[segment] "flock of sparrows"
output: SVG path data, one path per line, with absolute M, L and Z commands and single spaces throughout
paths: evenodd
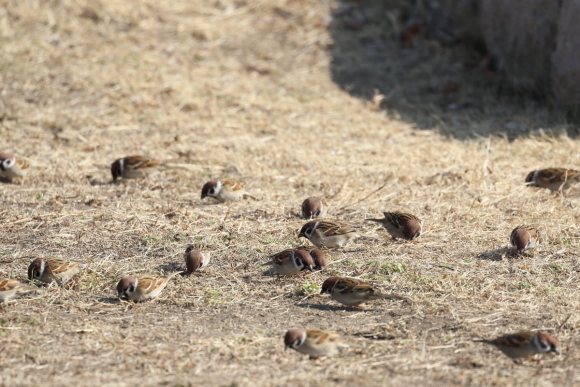
M 301 205 L 301 216 L 309 220 L 301 229 L 297 237 L 305 237 L 317 248 L 303 247 L 288 249 L 271 256 L 270 264 L 277 276 L 292 276 L 306 270 L 323 270 L 328 263 L 325 253 L 321 249 L 340 248 L 362 236 L 351 226 L 323 220 L 329 207 L 321 198 L 309 197 Z M 126 276 L 119 280 L 116 289 L 119 298 L 137 302 L 155 299 L 167 285 L 172 277 L 178 274 L 191 274 L 207 266 L 210 261 L 210 254 L 188 245 L 184 257 L 186 271 L 173 273 L 164 277 L 144 276 Z M 356 307 L 365 302 L 377 299 L 387 299 L 404 300 L 401 296 L 382 293 L 374 288 L 371 284 L 355 278 L 334 276 L 324 280 L 320 294 L 329 294 L 332 299 L 344 305 Z M 522 332 L 503 336 L 492 340 L 473 340 L 494 345 L 510 358 L 517 359 L 548 352 L 560 353 L 556 340 L 546 332 Z M 336 355 L 344 344 L 338 334 L 315 329 L 289 329 L 284 337 L 285 348 L 292 348 L 313 358 Z M 48 283 L 55 282 L 61 286 L 80 272 L 79 264 L 59 258 L 35 258 L 28 268 L 28 279 Z M 401 212 L 384 212 L 384 218 L 366 220 L 378 223 L 395 239 L 411 241 L 420 237 L 423 229 L 422 221 L 414 215 Z M 561 192 L 569 190 L 573 184 L 580 181 L 580 171 L 560 168 L 550 168 L 530 172 L 525 179 L 526 184 Z M 110 167 L 114 183 L 118 178 L 129 179 L 145 177 L 160 165 L 159 161 L 140 156 L 128 156 L 114 161 Z M 244 183 L 232 179 L 210 180 L 202 187 L 201 198 L 212 197 L 221 203 L 254 197 L 247 192 Z M 524 225 L 515 228 L 510 234 L 510 244 L 519 252 L 536 247 L 540 241 L 540 232 L 532 226 Z M 24 177 L 29 169 L 30 163 L 7 153 L 0 153 L 0 175 L 9 180 Z M 14 279 L 0 278 L 0 300 L 5 302 L 20 295 L 40 290 Z

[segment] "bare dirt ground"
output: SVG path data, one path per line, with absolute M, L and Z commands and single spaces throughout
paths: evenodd
M 0 9 L 1 148 L 31 160 L 34 170 L 20 184 L 0 183 L 0 276 L 26 280 L 26 269 L 33 256 L 68 258 L 80 262 L 83 270 L 71 286 L 46 288 L 40 295 L 13 300 L 0 313 L 0 385 L 233 385 L 246 386 L 329 385 L 579 385 L 580 339 L 579 190 L 566 197 L 522 185 L 526 173 L 541 166 L 580 167 L 577 142 L 564 133 L 573 129 L 561 114 L 548 110 L 542 102 L 503 92 L 495 76 L 469 68 L 469 52 L 420 39 L 411 49 L 398 46 L 397 13 L 380 2 L 365 2 L 362 26 L 353 25 L 332 1 L 191 1 L 5 1 Z M 361 241 L 329 253 L 332 263 L 325 272 L 277 281 L 265 265 L 268 255 L 305 242 L 295 239 L 303 220 L 296 217 L 302 200 L 316 194 L 328 199 L 332 218 L 381 237 L 378 242 Z M 175 278 L 157 301 L 134 305 L 118 301 L 113 286 L 125 274 L 163 274 L 183 267 L 182 253 L 192 241 L 212 252 L 213 263 L 202 274 Z M 563 354 L 517 365 L 490 346 L 470 341 L 526 329 L 544 329 L 558 338 Z M 370 303 L 365 310 L 347 309 L 318 294 L 323 279 L 335 274 L 361 277 L 411 300 Z M 319 328 L 341 333 L 351 348 L 339 356 L 314 362 L 294 351 L 283 351 L 282 334 L 292 327 Z M 410 211 L 424 220 L 425 234 L 414 243 L 392 243 L 383 231 L 363 220 L 391 210 Z M 109 165 L 115 158 L 140 153 L 179 165 L 143 180 L 110 184 Z M 223 177 L 242 179 L 259 200 L 222 205 L 200 200 L 200 188 L 208 179 Z M 524 257 L 511 257 L 507 250 L 509 231 L 521 223 L 534 223 L 544 235 L 542 249 Z M 375 88 L 386 97 L 380 110 L 370 102 Z

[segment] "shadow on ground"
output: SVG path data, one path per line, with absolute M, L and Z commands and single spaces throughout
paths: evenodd
M 333 42 L 330 52 L 332 58 L 331 69 L 333 80 L 345 91 L 355 96 L 369 101 L 369 109 L 381 108 L 389 115 L 405 121 L 420 129 L 435 129 L 447 136 L 462 139 L 492 135 L 505 136 L 511 139 L 543 131 L 549 134 L 567 132 L 570 136 L 577 137 L 579 133 L 579 126 L 568 121 L 565 113 L 551 107 L 548 100 L 528 95 L 517 95 L 505 87 L 501 74 L 482 67 L 483 51 L 467 44 L 446 45 L 419 36 L 410 44 L 404 45 L 400 39 L 405 10 L 400 6 L 405 2 L 394 0 L 369 0 L 358 3 L 346 2 L 333 10 L 329 29 Z
M 476 257 L 476 259 L 481 260 L 500 261 L 512 255 L 513 255 L 512 249 L 511 249 L 507 247 L 500 247 L 500 248 L 493 250 L 486 251 L 479 253 Z

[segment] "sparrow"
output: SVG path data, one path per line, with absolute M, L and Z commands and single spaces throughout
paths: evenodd
M 176 275 L 182 272 L 177 272 L 164 277 L 142 276 L 138 277 L 132 276 L 127 276 L 123 278 L 118 282 L 117 287 L 118 297 L 121 299 L 125 298 L 129 301 L 139 302 L 156 298 L 166 286 L 171 278 Z
M 548 168 L 546 169 L 538 170 L 530 172 L 526 177 L 525 182 L 530 186 L 545 188 L 555 191 L 564 190 L 568 189 L 572 185 L 580 181 L 580 172 L 574 170 L 562 168 Z
M 307 250 L 297 249 L 287 249 L 271 256 L 272 260 L 266 264 L 271 264 L 277 275 L 284 276 L 289 276 L 294 275 L 306 269 L 312 271 L 315 263 L 311 255 Z
M 222 180 L 212 180 L 208 182 L 203 186 L 201 194 L 201 200 L 208 196 L 215 198 L 218 202 L 222 203 L 228 201 L 237 201 L 235 200 L 250 198 L 256 200 L 256 198 L 247 193 L 245 189 L 245 183 L 231 179 L 226 179 Z
M 347 277 L 330 277 L 323 283 L 322 287 L 321 294 L 330 293 L 331 298 L 340 303 L 350 306 L 357 306 L 361 303 L 376 299 L 404 299 L 403 297 L 391 294 L 385 294 L 374 290 L 371 284 L 370 284 L 358 279 Z
M 315 197 L 310 197 L 305 199 L 301 207 L 301 212 L 302 218 L 308 219 L 317 218 L 323 218 L 326 214 L 327 210 L 327 206 L 325 202 L 319 198 Z
M 559 355 L 561 354 L 556 341 L 550 334 L 541 332 L 535 332 L 525 331 L 514 334 L 510 334 L 491 340 L 480 339 L 472 340 L 476 342 L 482 342 L 494 345 L 496 347 L 507 356 L 515 360 L 515 359 L 527 357 L 542 353 L 553 352 Z
M 26 285 L 15 279 L 0 278 L 0 300 L 5 304 L 7 304 L 9 300 L 16 297 L 20 295 L 39 290 L 39 289 L 32 287 Z
M 317 221 L 313 220 L 305 224 L 301 229 L 298 237 L 304 237 L 310 240 L 315 245 L 320 248 L 322 247 L 331 248 L 343 246 L 360 237 L 360 235 L 356 233 L 356 230 L 350 226 L 346 225 L 342 225 L 327 221 Z
M 60 258 L 37 258 L 28 266 L 28 276 L 30 280 L 38 280 L 42 282 L 49 283 L 55 281 L 60 287 L 80 271 L 79 264 L 76 262 L 70 262 Z
M 524 250 L 536 248 L 540 241 L 540 232 L 535 228 L 531 226 L 527 225 L 520 225 L 513 230 L 510 235 L 510 242 L 513 248 L 515 248 L 521 254 Z
M 381 224 L 392 237 L 394 239 L 401 238 L 399 239 L 412 240 L 417 238 L 421 235 L 422 229 L 422 224 L 420 219 L 411 214 L 399 212 L 384 212 L 385 218 L 383 219 L 366 219 L 366 221 L 373 221 Z
M 291 329 L 286 332 L 284 338 L 285 350 L 291 348 L 301 353 L 309 355 L 311 359 L 315 359 L 321 356 L 332 356 L 338 353 L 340 346 L 345 346 L 341 342 L 340 335 L 317 329 L 304 330 L 302 329 Z
M 144 177 L 155 170 L 159 165 L 159 161 L 138 155 L 131 156 L 127 156 L 114 161 L 111 166 L 111 172 L 114 182 L 120 177 L 126 179 L 131 179 Z
M 315 265 L 314 269 L 321 270 L 323 270 L 327 265 L 327 259 L 325 254 L 322 250 L 315 248 L 317 249 L 313 249 L 309 250 L 309 253 L 313 259 Z
M 186 249 L 184 256 L 185 261 L 187 270 L 186 273 L 190 274 L 196 272 L 196 271 L 204 268 L 208 265 L 210 261 L 210 257 L 209 253 L 205 254 L 201 251 L 197 249 L 193 245 L 189 245 Z
M 27 174 L 30 164 L 24 160 L 20 158 L 16 158 L 14 155 L 0 152 L 0 174 L 4 177 L 10 180 L 16 178 L 23 177 Z

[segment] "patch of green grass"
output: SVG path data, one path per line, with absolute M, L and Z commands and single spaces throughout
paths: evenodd
M 155 243 L 158 239 L 157 237 L 153 236 L 148 236 L 143 239 L 145 243 L 150 244 L 151 244 Z
M 167 237 L 166 239 L 170 241 L 185 242 L 187 242 L 188 238 L 188 237 L 178 232 L 174 232 L 172 235 Z
M 273 237 L 269 236 L 268 237 L 260 241 L 261 243 L 266 244 L 271 244 L 275 243 L 275 241 Z
M 263 329 L 256 329 L 256 332 L 260 334 L 263 334 L 269 336 L 278 336 L 279 334 L 280 333 L 275 331 Z
M 214 305 L 217 303 L 216 300 L 216 299 L 220 297 L 221 293 L 219 291 L 215 290 L 210 290 L 205 293 L 205 297 L 204 301 L 205 303 L 210 305 Z
M 569 271 L 571 268 L 569 266 L 562 264 L 549 264 L 545 266 L 545 268 L 550 269 L 557 272 L 562 272 Z
M 397 262 L 388 262 L 381 265 L 379 270 L 379 274 L 383 274 L 388 275 L 395 273 L 403 273 L 407 271 L 408 271 L 408 267 L 405 263 Z
M 302 287 L 305 293 L 315 293 L 320 291 L 320 287 L 318 284 L 314 283 L 306 283 L 302 285 Z

